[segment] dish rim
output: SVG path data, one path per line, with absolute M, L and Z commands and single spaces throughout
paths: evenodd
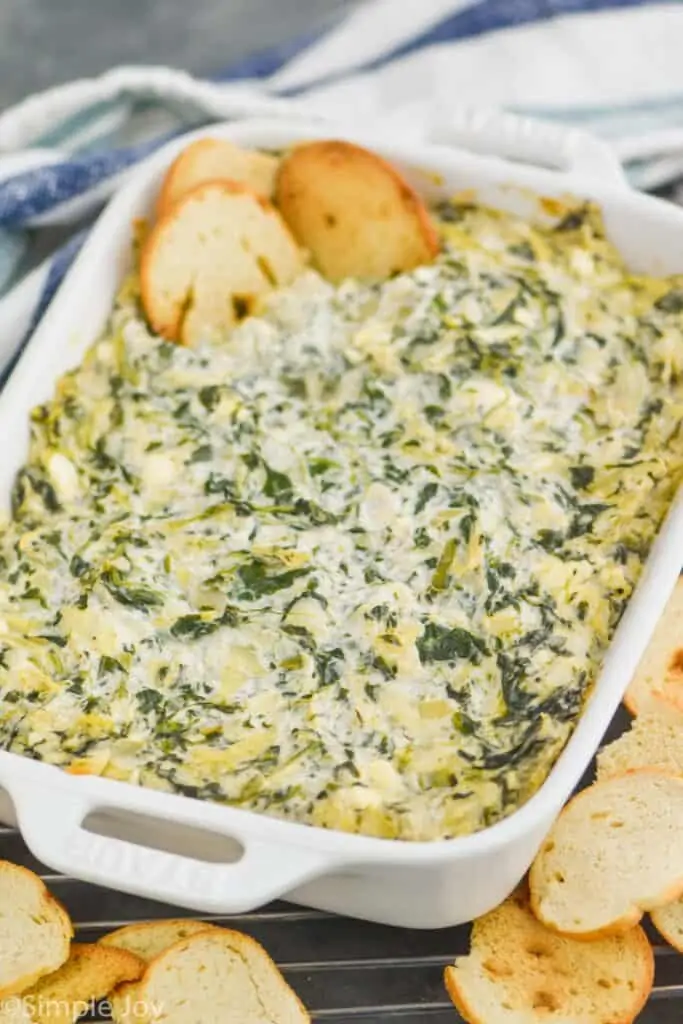
M 258 811 L 237 808 L 94 776 L 74 777 L 55 766 L 0 750 L 0 782 L 17 806 L 35 792 L 39 772 L 41 787 L 97 806 L 149 812 L 152 817 L 174 817 L 180 822 L 193 818 L 194 823 L 226 835 L 251 838 L 300 848 L 312 846 L 337 857 L 344 866 L 380 861 L 388 865 L 439 865 L 472 858 L 508 846 L 554 818 L 583 775 L 623 696 L 630 674 L 624 666 L 637 664 L 681 569 L 678 552 L 683 551 L 683 487 L 678 493 L 653 544 L 639 580 L 608 649 L 590 695 L 561 754 L 534 795 L 502 820 L 477 832 L 448 839 L 417 841 L 379 838 L 275 818 Z M 668 222 L 678 221 L 683 231 L 683 211 L 652 197 L 638 195 L 617 182 L 601 183 L 575 172 L 565 173 L 521 165 L 494 155 L 480 155 L 452 146 L 411 143 L 321 122 L 255 120 L 214 125 L 188 133 L 164 147 L 138 167 L 104 211 L 14 369 L 0 397 L 0 425 L 22 389 L 30 388 L 32 374 L 39 368 L 41 351 L 53 335 L 63 333 L 67 312 L 107 235 L 120 229 L 121 216 L 132 196 L 143 196 L 181 148 L 197 138 L 223 136 L 239 143 L 276 149 L 308 138 L 341 137 L 372 148 L 388 159 L 440 173 L 439 167 L 466 174 L 486 167 L 502 187 L 532 192 L 536 197 L 570 191 L 595 200 L 600 205 L 617 197 L 624 203 L 649 210 L 657 219 L 664 211 Z M 202 809 L 200 814 L 183 813 L 190 804 Z

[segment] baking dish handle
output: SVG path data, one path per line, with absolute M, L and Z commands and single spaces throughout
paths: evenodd
M 628 188 L 628 182 L 617 154 L 607 142 L 578 128 L 561 126 L 555 123 L 492 109 L 480 108 L 474 109 L 457 107 L 438 113 L 430 132 L 430 141 L 443 145 L 454 145 L 479 154 L 499 157 L 569 174 L 574 174 L 613 186 Z
M 225 915 L 246 913 L 287 894 L 302 884 L 331 870 L 335 865 L 321 854 L 302 847 L 236 838 L 243 854 L 234 862 L 214 863 L 140 845 L 134 842 L 92 832 L 83 827 L 87 814 L 107 806 L 70 793 L 53 794 L 48 790 L 38 795 L 35 789 L 21 786 L 20 792 L 11 787 L 20 831 L 33 856 L 52 869 L 90 883 L 184 907 L 197 912 Z M 207 826 L 188 819 L 183 821 L 174 816 L 174 823 L 207 833 Z M 122 809 L 119 799 L 115 809 Z M 226 831 L 225 836 L 232 837 L 233 833 Z

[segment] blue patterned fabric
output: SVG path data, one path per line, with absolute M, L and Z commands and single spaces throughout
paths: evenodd
M 30 225 L 37 217 L 94 188 L 105 180 L 113 177 L 137 163 L 169 140 L 170 136 L 166 135 L 136 146 L 115 148 L 107 152 L 82 156 L 26 172 L 12 177 L 0 185 L 0 223 L 6 228 L 15 228 Z
M 683 4 L 638 0 L 427 0 L 409 5 L 403 0 L 368 0 L 322 36 L 309 36 L 245 58 L 208 82 L 164 68 L 123 68 L 91 81 L 55 89 L 0 114 L 0 374 L 13 364 L 27 335 L 35 326 L 86 236 L 87 225 L 132 167 L 180 132 L 217 120 L 289 113 L 292 102 L 303 110 L 402 124 L 403 107 L 412 109 L 413 124 L 427 123 L 432 104 L 463 102 L 508 108 L 591 129 L 614 143 L 634 186 L 675 188 L 683 178 L 683 63 L 680 59 L 680 41 L 683 37 Z M 68 240 L 31 275 L 29 243 L 54 224 Z
M 375 70 L 399 58 L 434 44 L 445 44 L 532 22 L 540 22 L 567 14 L 589 11 L 595 12 L 612 8 L 641 6 L 648 0 L 482 0 L 463 9 L 448 15 L 425 31 L 417 34 L 398 47 L 381 54 L 364 66 L 365 70 Z M 268 73 L 272 73 L 274 57 L 271 53 L 270 60 L 264 55 L 260 58 Z M 256 69 L 260 65 L 254 64 L 252 73 L 260 74 Z

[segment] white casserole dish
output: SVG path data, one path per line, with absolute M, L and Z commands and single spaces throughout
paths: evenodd
M 225 915 L 246 912 L 278 896 L 313 907 L 388 924 L 418 928 L 445 927 L 473 919 L 504 899 L 525 873 L 552 822 L 585 771 L 634 671 L 680 570 L 683 550 L 683 493 L 679 496 L 653 548 L 639 585 L 622 620 L 588 704 L 567 747 L 539 792 L 511 817 L 475 835 L 442 842 L 410 843 L 337 833 L 96 777 L 72 777 L 54 767 L 0 752 L 0 785 L 9 797 L 0 802 L 0 818 L 17 823 L 34 856 L 52 868 L 90 882 L 180 905 L 201 912 Z M 630 191 L 611 153 L 590 137 L 514 118 L 462 112 L 443 124 L 439 145 L 406 145 L 324 124 L 244 122 L 193 134 L 223 135 L 245 145 L 279 149 L 303 138 L 343 136 L 374 148 L 402 167 L 421 192 L 433 198 L 472 188 L 481 201 L 525 215 L 538 214 L 537 196 L 582 196 L 594 198 L 603 209 L 609 235 L 633 267 L 655 273 L 683 272 L 683 210 Z M 7 510 L 14 476 L 26 457 L 30 408 L 49 397 L 58 376 L 77 362 L 105 325 L 130 252 L 131 220 L 148 213 L 165 169 L 187 138 L 168 146 L 140 167 L 101 217 L 0 397 L 0 436 L 5 440 L 0 474 L 0 510 Z

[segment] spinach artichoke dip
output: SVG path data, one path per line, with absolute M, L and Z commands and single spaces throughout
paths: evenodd
M 65 768 L 226 803 L 314 825 L 390 838 L 433 840 L 475 832 L 512 812 L 541 786 L 576 722 L 650 546 L 682 476 L 683 281 L 633 277 L 605 238 L 597 210 L 578 207 L 547 228 L 479 207 L 451 202 L 436 211 L 444 248 L 435 262 L 375 286 L 350 281 L 333 287 L 310 269 L 222 339 L 188 349 L 153 337 L 142 320 L 134 278 L 121 291 L 106 334 L 33 415 L 31 446 L 0 541 L 0 746 Z

